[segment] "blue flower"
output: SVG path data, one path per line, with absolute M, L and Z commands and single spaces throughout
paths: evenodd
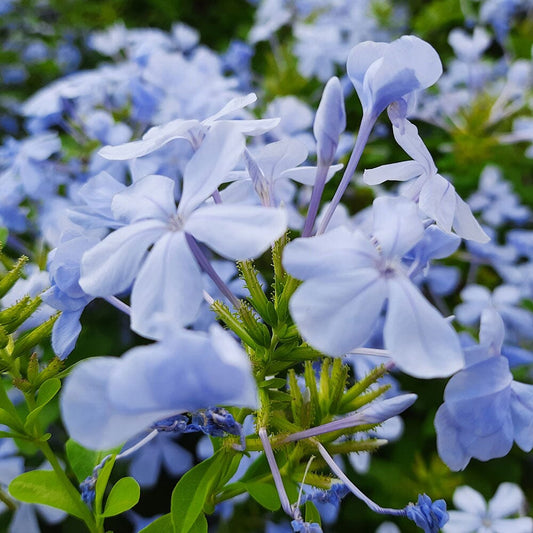
M 504 456 L 510 451 L 514 440 L 523 451 L 530 451 L 533 447 L 533 385 L 528 385 L 514 381 L 509 368 L 509 361 L 500 353 L 504 335 L 503 321 L 496 311 L 488 309 L 483 312 L 480 333 L 480 345 L 465 349 L 466 364 L 464 369 L 451 378 L 446 387 L 444 394 L 444 402 L 439 408 L 435 417 L 435 426 L 437 434 L 437 446 L 440 457 L 453 471 L 464 470 L 472 457 L 484 461 Z
M 441 528 L 445 525 L 449 518 L 446 509 L 446 503 L 443 499 L 433 502 L 427 495 L 423 494 L 418 496 L 418 500 L 417 504 L 410 504 L 405 508 L 407 517 L 411 520 L 426 533 L 438 533 Z
M 202 300 L 203 281 L 201 271 L 189 244 L 190 237 L 204 243 L 224 257 L 234 259 L 245 259 L 257 257 L 286 230 L 286 215 L 283 209 L 244 205 L 206 204 L 205 200 L 217 189 L 226 174 L 234 167 L 244 148 L 244 140 L 239 130 L 230 123 L 218 123 L 212 126 L 185 169 L 181 198 L 177 209 L 174 198 L 175 181 L 160 175 L 146 176 L 113 197 L 112 208 L 115 218 L 126 224 L 113 232 L 85 254 L 82 260 L 80 286 L 90 295 L 103 297 L 121 293 L 131 288 L 131 326 L 134 331 L 149 338 L 159 338 L 162 322 L 170 320 L 181 326 L 189 325 L 196 319 Z
M 511 483 L 501 483 L 498 488 L 493 498 L 487 503 L 481 494 L 468 486 L 461 486 L 456 489 L 453 496 L 453 502 L 458 511 L 449 511 L 449 521 L 444 528 L 444 533 L 471 533 L 475 531 L 483 531 L 483 533 L 501 533 L 505 532 L 520 533 L 530 533 L 533 529 L 533 518 L 522 516 L 514 518 L 504 518 L 510 515 L 519 514 L 524 514 L 526 503 L 523 492 L 518 485 Z
M 376 117 L 391 103 L 415 91 L 429 87 L 436 82 L 442 73 L 442 65 L 438 54 L 431 45 L 415 36 L 404 36 L 390 43 L 366 41 L 355 46 L 350 52 L 347 62 L 347 69 L 348 75 L 356 90 L 363 107 L 363 112 Z
M 89 449 L 108 449 L 124 442 L 158 421 L 180 413 L 195 411 L 213 405 L 232 405 L 255 408 L 257 402 L 255 381 L 252 375 L 247 355 L 231 336 L 218 325 L 212 325 L 208 333 L 181 330 L 168 332 L 163 341 L 147 346 L 133 348 L 121 357 L 95 357 L 82 361 L 67 378 L 61 401 L 62 416 L 70 436 Z
M 423 297 L 409 279 L 400 259 L 423 237 L 423 225 L 418 216 L 416 205 L 406 199 L 377 198 L 373 206 L 373 227 L 369 238 L 360 231 L 350 231 L 345 227 L 339 227 L 321 236 L 295 240 L 287 245 L 284 252 L 283 263 L 288 273 L 305 282 L 297 289 L 290 302 L 290 311 L 304 338 L 313 346 L 330 355 L 342 355 L 363 345 L 370 336 L 377 323 L 386 301 L 388 305 L 384 331 L 384 344 L 398 367 L 411 375 L 424 378 L 451 375 L 463 366 L 463 357 L 455 331 L 445 320 Z

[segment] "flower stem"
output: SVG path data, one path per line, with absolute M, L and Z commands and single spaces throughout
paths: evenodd
M 368 114 L 364 113 L 362 119 L 357 138 L 351 155 L 340 183 L 334 196 L 317 231 L 317 235 L 324 233 L 332 217 L 334 212 L 351 180 L 354 174 L 365 146 L 367 142 L 373 126 L 377 118 L 372 114 Z

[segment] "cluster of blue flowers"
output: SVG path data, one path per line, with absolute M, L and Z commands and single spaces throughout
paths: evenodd
M 523 301 L 533 301 L 533 232 L 530 212 L 505 179 L 505 168 L 485 166 L 476 191 L 464 199 L 459 193 L 461 176 L 442 175 L 414 120 L 425 121 L 451 134 L 469 125 L 466 110 L 482 97 L 491 99 L 482 128 L 512 127 L 493 136 L 504 145 L 533 141 L 532 119 L 516 116 L 531 114 L 532 62 L 520 59 L 492 64 L 482 56 L 495 38 L 503 46 L 514 14 L 525 8 L 517 2 L 484 2 L 472 33 L 456 27 L 448 37 L 455 56 L 444 72 L 439 54 L 429 43 L 411 34 L 392 39 L 407 23 L 407 13 L 396 7 L 390 16 L 397 24 L 386 29 L 369 12 L 367 1 L 260 1 L 247 44 L 234 42 L 223 56 L 202 45 L 195 29 L 177 23 L 170 33 L 152 29 L 129 30 L 121 24 L 91 35 L 88 46 L 111 59 L 94 69 L 70 74 L 41 89 L 19 107 L 29 135 L 4 138 L 0 147 L 0 225 L 7 236 L 6 250 L 29 256 L 33 266 L 0 302 L 6 309 L 26 292 L 44 301 L 34 327 L 60 311 L 51 334 L 52 350 L 60 360 L 68 360 L 84 327 L 84 309 L 100 298 L 128 317 L 130 329 L 147 341 L 116 357 L 90 354 L 70 371 L 60 395 L 61 418 L 70 438 L 89 450 L 110 450 L 128 443 L 117 458 L 136 450 L 131 470 L 143 486 L 154 486 L 162 463 L 174 476 L 188 471 L 193 459 L 169 434 L 199 433 L 224 440 L 217 448 L 241 456 L 242 471 L 235 469 L 212 499 L 221 506 L 247 490 L 262 504 L 251 486 L 247 453 L 264 452 L 268 465 L 260 475 L 274 484 L 293 531 L 323 531 L 316 516 L 303 520 L 299 503 L 331 504 L 337 511 L 343 497 L 351 492 L 376 513 L 408 518 L 427 533 L 507 530 L 532 531 L 532 518 L 505 516 L 525 513 L 521 489 L 505 483 L 485 510 L 469 487 L 457 488 L 456 511 L 447 512 L 445 502 L 420 495 L 417 502 L 398 509 L 380 508 L 351 482 L 330 455 L 345 455 L 357 472 L 369 469 L 360 459 L 403 432 L 399 415 L 417 399 L 415 394 L 403 394 L 393 375 L 375 383 L 388 371 L 421 379 L 450 378 L 434 420 L 438 454 L 451 471 L 464 470 L 472 459 L 484 461 L 508 455 L 514 443 L 525 452 L 533 450 L 533 311 Z M 253 87 L 249 61 L 258 42 L 274 41 L 277 30 L 290 26 L 300 74 L 326 82 L 317 108 L 292 96 L 277 97 L 266 106 L 256 105 L 262 87 Z M 365 149 L 377 139 L 385 110 L 392 139 L 410 159 L 359 170 Z M 362 108 L 361 125 L 349 124 L 344 101 L 354 89 Z M 350 194 L 362 188 L 371 189 L 375 199 L 369 207 L 351 212 Z M 82 500 L 91 505 L 102 462 L 82 484 Z M 271 250 L 275 271 L 255 272 L 253 262 Z M 308 495 L 296 501 L 283 482 L 297 477 Z M 291 458 L 276 456 L 273 450 L 297 449 Z M 504 22 L 494 15 L 496 4 L 507 10 Z M 352 368 L 357 385 L 348 386 L 348 367 Z M 48 284 L 36 265 L 46 265 Z M 158 456 L 151 471 L 145 461 Z

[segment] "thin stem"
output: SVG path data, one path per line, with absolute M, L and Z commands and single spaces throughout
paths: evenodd
M 116 456 L 116 461 L 127 457 L 155 438 L 159 432 L 156 428 L 137 443 L 129 448 L 125 451 Z
M 259 434 L 272 475 L 280 500 L 283 509 L 286 514 L 292 518 L 293 516 L 293 511 L 291 506 L 284 486 L 282 480 L 280 472 L 276 462 L 272 448 L 265 428 L 263 427 L 259 429 Z
M 215 204 L 222 204 L 223 202 L 220 192 L 219 192 L 217 188 L 213 193 L 212 196 Z
M 8 496 L 4 490 L 0 488 L 0 501 L 5 504 L 9 511 L 16 511 L 18 507 L 17 503 Z
M 308 210 L 307 215 L 301 237 L 309 237 L 312 232 L 324 188 L 326 181 L 329 165 L 324 165 L 320 160 L 316 170 L 316 175 Z
M 390 351 L 382 349 L 364 348 L 358 348 L 350 351 L 349 354 L 358 355 L 377 356 L 390 358 L 392 355 Z
M 97 526 L 90 510 L 83 502 L 80 494 L 70 481 L 47 442 L 39 441 L 36 443 L 50 464 L 78 510 L 80 515 L 91 533 L 102 533 L 102 528 Z
M 350 490 L 353 494 L 361 500 L 372 510 L 380 514 L 385 514 L 395 516 L 406 516 L 406 512 L 405 509 L 400 509 L 384 508 L 378 505 L 355 486 L 336 463 L 326 450 L 322 444 L 317 443 L 317 447 L 321 455 L 332 470 L 339 478 Z
M 105 300 L 116 308 L 129 316 L 131 315 L 131 309 L 130 307 L 115 296 L 108 296 L 103 298 Z
M 208 274 L 219 289 L 230 301 L 235 309 L 240 309 L 240 301 L 231 291 L 224 281 L 220 277 L 216 272 L 193 236 L 187 233 L 185 233 L 187 243 L 200 267 Z
M 357 138 L 351 155 L 340 183 L 334 196 L 326 211 L 324 218 L 322 220 L 317 232 L 317 235 L 324 233 L 332 217 L 334 212 L 351 180 L 354 174 L 365 146 L 367 142 L 373 126 L 377 118 L 374 114 L 365 114 L 364 112 L 362 119 Z

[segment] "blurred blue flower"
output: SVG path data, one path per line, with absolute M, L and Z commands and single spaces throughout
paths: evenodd
M 454 491 L 453 502 L 458 511 L 449 511 L 449 521 L 443 528 L 444 533 L 512 533 L 530 533 L 533 529 L 533 518 L 522 516 L 514 518 L 505 518 L 511 515 L 525 515 L 526 503 L 524 494 L 518 485 L 511 483 L 501 483 L 498 488 L 493 498 L 487 503 L 481 494 L 468 486 L 460 486 Z

